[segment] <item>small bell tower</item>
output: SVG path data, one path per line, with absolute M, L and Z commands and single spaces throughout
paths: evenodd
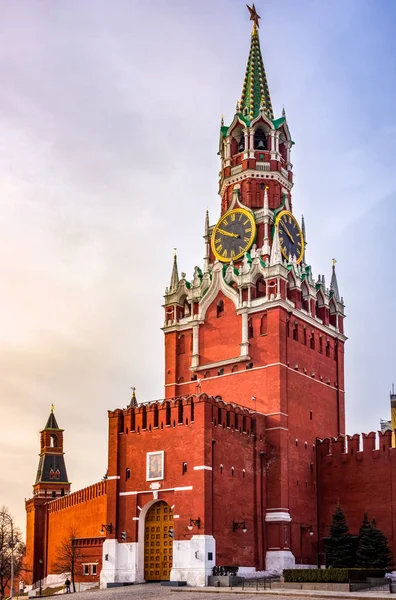
M 33 496 L 25 501 L 26 519 L 26 552 L 25 561 L 27 577 L 25 582 L 32 584 L 44 578 L 47 569 L 44 547 L 47 507 L 47 503 L 55 499 L 69 494 L 71 485 L 68 479 L 64 458 L 63 443 L 63 430 L 58 427 L 54 412 L 53 404 L 44 429 L 40 433 L 40 447 L 39 462 L 35 482 L 33 486 Z
M 52 405 L 50 414 L 44 428 L 40 433 L 40 456 L 36 479 L 33 488 L 34 496 L 53 498 L 66 495 L 70 493 L 70 484 L 68 481 L 64 457 L 63 444 L 63 430 L 58 427 L 54 412 L 54 406 Z

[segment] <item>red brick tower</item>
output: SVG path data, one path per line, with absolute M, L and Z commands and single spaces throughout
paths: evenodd
M 259 42 L 257 13 L 251 8 L 253 27 L 249 56 L 241 98 L 231 125 L 221 123 L 219 152 L 221 159 L 220 185 L 221 207 L 219 222 L 210 227 L 208 214 L 205 223 L 205 257 L 203 270 L 196 266 L 192 282 L 179 275 L 175 256 L 170 286 L 165 293 L 165 397 L 169 398 L 201 392 L 265 414 L 267 419 L 266 436 L 269 454 L 273 452 L 274 460 L 268 477 L 266 514 L 267 568 L 280 568 L 298 562 L 316 562 L 317 535 L 315 522 L 316 506 L 315 444 L 316 437 L 335 436 L 345 432 L 344 397 L 344 303 L 339 293 L 334 264 L 330 287 L 326 287 L 324 275 L 314 281 L 310 266 L 306 263 L 304 222 L 299 225 L 293 214 L 291 196 L 293 181 L 291 158 L 292 141 L 285 111 L 279 119 L 274 118 Z
M 52 499 L 66 495 L 70 493 L 70 483 L 68 479 L 65 464 L 63 448 L 63 430 L 59 428 L 52 408 L 44 429 L 40 433 L 40 458 L 35 482 L 33 486 L 33 497 L 27 500 L 25 504 L 27 518 L 26 537 L 26 571 L 29 579 L 28 584 L 41 580 L 46 572 L 46 558 L 44 550 L 46 523 L 46 504 Z

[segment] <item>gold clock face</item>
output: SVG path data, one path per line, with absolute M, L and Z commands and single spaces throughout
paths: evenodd
M 277 215 L 275 225 L 278 229 L 279 240 L 282 254 L 287 261 L 290 257 L 295 255 L 297 263 L 300 263 L 304 254 L 304 241 L 301 229 L 297 221 L 291 212 L 284 210 Z
M 256 235 L 256 225 L 254 215 L 247 210 L 238 208 L 229 211 L 222 216 L 213 230 L 211 242 L 213 253 L 218 260 L 224 263 L 237 260 L 240 258 L 249 250 L 253 243 Z

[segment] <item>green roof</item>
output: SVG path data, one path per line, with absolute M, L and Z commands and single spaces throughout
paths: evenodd
M 246 115 L 245 109 L 247 109 L 247 117 L 251 121 L 259 115 L 261 104 L 264 108 L 264 112 L 270 119 L 274 118 L 272 106 L 268 84 L 261 53 L 258 31 L 256 27 L 253 27 L 250 50 L 242 92 L 240 103 L 240 111 Z
M 281 117 L 277 119 L 272 119 L 273 124 L 275 129 L 278 129 L 285 121 L 285 117 Z

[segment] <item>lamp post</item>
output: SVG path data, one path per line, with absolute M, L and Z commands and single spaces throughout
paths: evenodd
M 198 519 L 194 519 L 190 518 L 190 522 L 188 526 L 187 525 L 188 530 L 192 531 L 194 526 L 196 526 L 198 530 L 199 529 L 201 528 L 201 520 L 199 516 Z
M 13 525 L 13 520 L 11 516 L 4 512 L 3 511 L 0 515 L 3 519 L 8 519 L 11 529 L 11 534 L 8 541 L 8 545 L 11 549 L 11 580 L 10 597 L 13 598 L 14 596 L 14 549 L 15 545 Z

